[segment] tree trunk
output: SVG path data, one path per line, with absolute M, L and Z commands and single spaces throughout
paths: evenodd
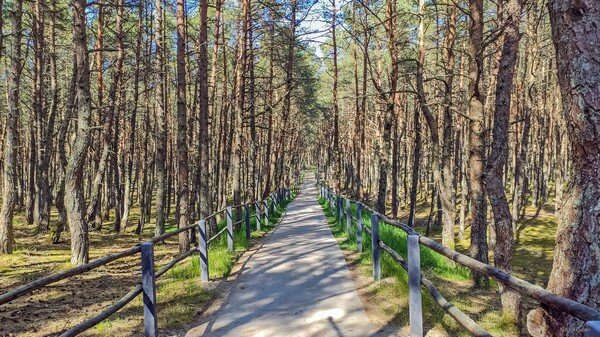
M 73 19 L 73 39 L 76 61 L 77 78 L 76 83 L 77 109 L 77 128 L 76 137 L 71 149 L 71 154 L 65 171 L 65 205 L 71 236 L 71 264 L 80 265 L 87 263 L 89 259 L 89 248 L 88 227 L 85 217 L 85 203 L 83 189 L 83 171 L 89 143 L 90 131 L 91 102 L 89 60 L 87 46 L 85 0 L 74 0 L 73 5 L 74 10 Z
M 564 197 L 560 212 L 553 266 L 547 289 L 556 294 L 569 298 L 598 309 L 600 301 L 600 276 L 598 272 L 600 257 L 600 169 L 600 136 L 597 126 L 600 119 L 600 76 L 600 62 L 597 57 L 600 53 L 600 2 L 593 0 L 583 0 L 575 2 L 566 0 L 553 0 L 548 3 L 552 28 L 552 35 L 556 51 L 558 81 L 561 91 L 563 112 L 566 120 L 569 141 L 572 147 L 572 175 Z M 528 314 L 528 330 L 534 336 L 583 336 L 582 322 L 567 314 L 543 307 L 539 307 Z
M 115 231 L 121 231 L 127 228 L 130 213 L 133 201 L 133 169 L 135 154 L 135 150 L 136 128 L 140 94 L 139 90 L 142 43 L 142 36 L 144 1 L 140 1 L 138 5 L 137 28 L 135 68 L 134 72 L 133 105 L 129 122 L 130 134 L 126 137 L 125 156 L 125 170 L 124 179 L 125 181 L 124 192 L 123 210 L 119 225 L 115 224 Z M 120 3 L 121 8 L 124 5 Z
M 395 31 L 396 29 L 396 0 L 391 0 L 386 3 L 386 8 L 387 24 L 385 29 L 388 40 L 388 49 L 391 60 L 390 83 L 389 94 L 385 95 L 386 107 L 383 123 L 383 142 L 382 146 L 379 150 L 379 175 L 378 182 L 377 211 L 386 215 L 387 184 L 388 173 L 390 169 L 390 158 L 392 135 L 392 129 L 395 112 L 396 101 L 395 101 L 399 72 L 397 57 L 397 44 Z
M 188 155 L 187 138 L 187 117 L 186 94 L 186 57 L 185 0 L 177 0 L 176 9 L 177 35 L 177 138 L 177 155 L 178 207 L 179 212 L 178 227 L 181 228 L 188 225 L 189 199 Z M 181 255 L 190 249 L 190 239 L 188 230 L 179 234 L 179 249 Z
M 199 155 L 200 165 L 200 186 L 199 191 L 200 211 L 199 218 L 204 218 L 210 215 L 212 202 L 209 189 L 210 177 L 210 160 L 209 147 L 210 143 L 209 132 L 209 128 L 208 65 L 208 37 L 207 33 L 208 19 L 208 0 L 202 0 L 200 3 L 200 30 L 199 34 L 198 85 L 199 123 L 199 131 L 200 151 Z M 216 222 L 209 220 L 209 233 L 214 233 L 217 231 Z
M 165 100 L 165 64 L 163 46 L 163 0 L 155 0 L 155 22 L 156 27 L 155 36 L 155 50 L 156 58 L 154 67 L 154 71 L 156 75 L 154 84 L 155 88 L 155 110 L 156 130 L 155 134 L 156 150 L 156 219 L 155 236 L 163 234 L 165 230 L 165 221 L 166 215 L 165 204 L 167 196 L 167 169 L 166 165 L 167 147 L 167 125 L 166 120 L 167 114 Z
M 3 193 L 2 206 L 0 210 L 0 253 L 12 253 L 14 244 L 13 231 L 13 214 L 16 201 L 17 174 L 16 169 L 16 163 L 17 137 L 18 133 L 17 126 L 20 113 L 20 90 L 22 66 L 21 61 L 22 15 L 22 1 L 18 0 L 13 3 L 13 7 L 10 13 L 12 20 L 12 33 L 11 45 L 12 43 L 10 58 L 11 67 L 8 79 L 9 90 L 8 91 L 8 109 L 6 117 L 6 127 L 3 154 Z
M 440 143 L 438 127 L 438 123 L 429 107 L 425 96 L 424 83 L 425 43 L 424 38 L 424 13 L 425 0 L 419 0 L 419 14 L 420 18 L 418 32 L 419 43 L 418 50 L 416 85 L 420 108 L 426 120 L 430 132 L 432 143 L 433 167 L 434 182 L 437 187 L 438 193 L 442 206 L 443 229 L 442 234 L 442 244 L 450 248 L 454 248 L 454 211 L 452 203 L 451 191 L 448 187 L 451 183 L 451 177 L 442 177 L 442 154 L 440 150 Z M 455 37 L 455 23 L 456 19 L 449 19 L 449 26 L 446 41 L 446 47 L 449 53 L 447 67 L 453 67 L 454 58 L 451 49 Z M 452 75 L 446 79 L 446 90 L 450 90 L 450 100 L 451 96 Z M 448 100 L 448 94 L 444 98 Z
M 512 219 L 504 187 L 503 178 L 505 164 L 508 158 L 509 129 L 511 98 L 520 41 L 519 25 L 522 5 L 520 0 L 509 0 L 507 4 L 507 16 L 505 20 L 504 37 L 496 85 L 495 104 L 493 127 L 493 137 L 490 154 L 487 162 L 484 183 L 493 213 L 496 238 L 494 248 L 494 261 L 496 267 L 508 273 L 512 270 L 511 262 L 514 248 L 514 241 Z M 502 307 L 505 314 L 513 315 L 517 322 L 520 322 L 520 294 L 512 289 L 501 285 L 500 290 L 502 294 Z
M 469 87 L 469 153 L 470 172 L 469 177 L 471 189 L 471 210 L 471 239 L 470 256 L 484 263 L 488 263 L 487 227 L 486 217 L 487 213 L 487 206 L 483 182 L 485 156 L 484 117 L 483 96 L 481 92 L 481 85 L 483 73 L 483 0 L 474 0 L 469 2 L 470 13 L 469 38 L 469 46 L 468 50 L 471 60 L 468 71 Z M 488 282 L 481 274 L 475 274 L 476 285 L 481 285 Z

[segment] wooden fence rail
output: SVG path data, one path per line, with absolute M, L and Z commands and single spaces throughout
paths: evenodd
M 320 197 L 327 202 L 336 216 L 336 220 L 341 222 L 346 218 L 346 225 L 348 229 L 350 218 L 356 222 L 356 232 L 357 250 L 362 253 L 363 231 L 371 236 L 372 245 L 371 249 L 373 268 L 373 278 L 378 281 L 381 277 L 380 254 L 381 248 L 385 251 L 401 266 L 409 273 L 409 312 L 411 329 L 411 337 L 423 337 L 422 312 L 420 294 L 421 285 L 429 292 L 437 304 L 473 336 L 491 336 L 488 332 L 452 304 L 446 300 L 432 283 L 421 275 L 419 245 L 423 245 L 471 270 L 488 276 L 526 296 L 555 309 L 569 314 L 585 322 L 585 337 L 600 337 L 600 312 L 579 302 L 554 294 L 538 286 L 513 276 L 487 264 L 483 263 L 449 248 L 432 239 L 421 235 L 409 226 L 396 220 L 390 219 L 360 202 L 346 198 L 324 185 L 319 185 Z M 408 257 L 408 263 L 396 252 L 379 238 L 379 225 L 380 221 L 404 231 L 407 235 Z M 362 213 L 364 209 L 370 213 L 371 227 L 365 227 L 362 222 Z M 350 203 L 356 204 L 356 217 L 352 217 Z M 344 199 L 347 203 L 344 208 Z
M 60 336 L 65 337 L 74 336 L 92 327 L 111 316 L 142 293 L 143 299 L 143 312 L 145 336 L 150 337 L 155 337 L 158 329 L 156 303 L 156 280 L 176 265 L 194 254 L 199 254 L 200 266 L 201 271 L 200 276 L 202 282 L 209 282 L 209 275 L 208 248 L 210 243 L 227 232 L 227 250 L 234 251 L 234 226 L 245 222 L 245 238 L 250 239 L 250 206 L 255 206 L 257 230 L 261 229 L 261 218 L 268 224 L 268 215 L 273 213 L 275 208 L 290 200 L 293 194 L 297 194 L 298 189 L 295 185 L 292 189 L 279 188 L 262 201 L 226 207 L 192 224 L 153 238 L 148 241 L 120 252 L 104 256 L 78 267 L 44 277 L 20 286 L 0 295 L 0 305 L 8 303 L 35 290 L 56 282 L 87 272 L 119 259 L 140 253 L 141 269 L 141 280 L 127 294 L 98 314 L 63 332 Z M 196 230 L 198 237 L 197 246 L 178 256 L 155 272 L 154 245 L 183 232 Z M 207 234 L 206 221 L 215 217 L 224 211 L 226 216 L 226 226 L 209 238 Z M 245 214 L 243 218 L 235 222 L 232 209 L 242 208 Z

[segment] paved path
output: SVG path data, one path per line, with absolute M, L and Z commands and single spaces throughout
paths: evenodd
M 187 337 L 205 336 L 308 337 L 370 336 L 375 333 L 364 311 L 342 254 L 327 224 L 321 208 L 316 200 L 317 189 L 314 185 L 314 178 L 310 177 L 302 185 L 301 194 L 288 207 L 288 211 L 279 227 L 265 241 L 261 248 L 250 258 L 230 293 L 216 313 L 201 325 L 189 331 Z

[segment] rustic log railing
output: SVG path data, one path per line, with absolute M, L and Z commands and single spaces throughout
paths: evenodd
M 430 293 L 436 303 L 450 316 L 473 336 L 490 336 L 492 335 L 456 307 L 445 299 L 431 281 L 421 275 L 420 256 L 420 245 L 427 247 L 440 254 L 471 270 L 492 278 L 506 286 L 549 307 L 571 315 L 585 322 L 584 337 L 600 337 L 600 312 L 588 306 L 573 300 L 559 296 L 519 278 L 444 246 L 436 241 L 418 233 L 411 227 L 396 220 L 391 219 L 358 201 L 346 198 L 324 185 L 320 185 L 320 197 L 327 202 L 335 215 L 337 223 L 346 220 L 346 230 L 350 235 L 352 228 L 352 220 L 356 223 L 356 236 L 357 248 L 358 252 L 363 252 L 363 231 L 371 237 L 371 247 L 373 278 L 378 281 L 381 276 L 380 253 L 382 249 L 390 255 L 392 259 L 408 272 L 409 294 L 409 316 L 411 337 L 423 337 L 423 331 L 421 289 L 421 285 Z M 402 230 L 407 234 L 407 261 L 399 254 L 386 244 L 379 236 L 379 221 Z M 363 209 L 370 213 L 370 228 L 363 225 Z M 351 203 L 357 206 L 353 217 Z
M 250 211 L 250 206 L 255 205 L 256 227 L 259 231 L 263 220 L 267 226 L 269 219 L 269 214 L 273 214 L 275 208 L 290 200 L 293 194 L 298 194 L 297 186 L 291 189 L 279 188 L 266 198 L 259 202 L 227 207 L 216 212 L 192 224 L 153 238 L 145 242 L 120 252 L 101 257 L 81 266 L 47 276 L 13 289 L 0 295 L 0 305 L 8 303 L 33 291 L 54 283 L 89 271 L 105 265 L 116 260 L 141 253 L 141 280 L 125 295 L 100 313 L 61 333 L 61 337 L 75 336 L 80 333 L 91 328 L 112 315 L 129 303 L 139 295 L 143 295 L 143 316 L 145 336 L 150 337 L 156 337 L 158 329 L 156 303 L 156 280 L 176 265 L 197 252 L 200 256 L 201 282 L 209 282 L 209 274 L 208 249 L 210 243 L 227 232 L 227 249 L 232 252 L 234 248 L 234 225 L 245 223 L 245 236 L 248 240 L 251 234 Z M 198 237 L 197 246 L 178 256 L 159 269 L 155 271 L 154 250 L 154 245 L 183 232 L 192 231 L 196 230 Z M 207 237 L 206 221 L 214 218 L 225 211 L 226 221 L 226 226 L 211 237 Z M 245 213 L 243 218 L 235 222 L 232 209 L 243 208 Z

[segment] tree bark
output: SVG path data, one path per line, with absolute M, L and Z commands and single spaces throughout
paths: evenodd
M 209 189 L 210 177 L 210 160 L 209 148 L 210 144 L 209 131 L 209 124 L 208 69 L 208 37 L 207 33 L 208 29 L 208 0 L 202 0 L 200 3 L 200 20 L 199 43 L 198 74 L 199 85 L 198 90 L 199 118 L 199 131 L 200 151 L 199 155 L 200 165 L 200 186 L 199 190 L 200 212 L 200 219 L 210 215 L 212 202 Z M 208 224 L 210 233 L 214 233 L 217 231 L 216 222 L 210 221 Z M 217 56 L 215 52 L 214 56 Z
M 177 35 L 177 101 L 177 156 L 178 208 L 179 212 L 178 227 L 181 228 L 188 225 L 189 199 L 188 151 L 187 142 L 187 117 L 186 94 L 186 57 L 185 0 L 177 0 L 176 9 Z M 190 239 L 188 230 L 179 234 L 179 249 L 181 255 L 190 249 Z
M 86 156 L 89 144 L 90 130 L 91 102 L 89 60 L 87 46 L 86 21 L 86 0 L 74 0 L 73 5 L 73 39 L 76 61 L 76 69 L 77 73 L 76 86 L 77 108 L 77 128 L 76 137 L 72 146 L 71 153 L 65 172 L 65 205 L 71 237 L 71 263 L 75 265 L 81 265 L 89 262 L 89 248 L 88 227 L 85 217 L 85 203 L 83 189 L 83 173 Z
M 503 177 L 505 164 L 508 159 L 509 129 L 511 98 L 518 54 L 520 37 L 519 28 L 522 4 L 520 0 L 509 0 L 506 7 L 506 16 L 504 24 L 504 32 L 503 43 L 496 84 L 495 103 L 493 126 L 493 137 L 490 154 L 487 162 L 484 183 L 493 213 L 496 237 L 496 243 L 494 247 L 494 261 L 496 267 L 508 273 L 512 270 L 511 262 L 514 248 L 514 240 L 512 218 L 504 186 Z M 504 286 L 499 286 L 502 294 L 502 306 L 504 314 L 512 314 L 518 323 L 520 319 L 520 294 L 514 290 Z
M 471 60 L 468 71 L 469 85 L 469 139 L 469 160 L 470 168 L 469 177 L 471 189 L 470 199 L 471 203 L 471 239 L 470 256 L 482 262 L 488 263 L 487 226 L 487 206 L 485 192 L 483 186 L 483 178 L 485 159 L 484 117 L 483 96 L 481 90 L 481 85 L 483 73 L 483 0 L 471 0 L 469 4 L 470 13 L 469 36 L 469 56 Z M 481 274 L 475 274 L 476 285 L 481 285 L 488 282 Z
M 163 0 L 156 0 L 155 3 L 155 50 L 156 58 L 154 66 L 154 71 L 156 75 L 154 84 L 155 88 L 155 110 L 156 130 L 155 134 L 156 150 L 156 220 L 155 235 L 158 236 L 164 233 L 166 216 L 165 203 L 168 196 L 166 192 L 167 186 L 167 169 L 166 165 L 167 147 L 167 132 L 165 94 L 165 64 L 163 47 Z
M 553 266 L 547 289 L 554 293 L 577 301 L 598 309 L 600 301 L 600 275 L 598 271 L 600 263 L 600 173 L 600 134 L 597 127 L 600 116 L 600 61 L 597 57 L 600 53 L 600 2 L 593 0 L 570 1 L 566 0 L 551 0 L 548 5 L 553 39 L 556 52 L 558 80 L 561 92 L 563 111 L 568 131 L 568 138 L 572 148 L 572 173 L 563 200 L 560 212 Z M 528 330 L 534 336 L 583 336 L 582 322 L 566 314 L 541 306 L 528 314 Z
M 12 20 L 12 32 L 10 61 L 11 67 L 8 79 L 8 109 L 6 117 L 6 125 L 3 155 L 3 193 L 2 206 L 0 210 L 0 253 L 4 253 L 9 254 L 13 252 L 14 243 L 13 222 L 14 207 L 16 202 L 17 174 L 16 170 L 17 130 L 18 119 L 20 115 L 20 88 L 22 68 L 21 57 L 22 21 L 22 1 L 18 0 L 13 3 L 13 7 L 10 13 Z
M 395 100 L 399 73 L 397 53 L 396 28 L 396 0 L 389 0 L 386 4 L 386 17 L 387 23 L 385 28 L 388 41 L 388 49 L 391 61 L 390 82 L 389 94 L 384 97 L 386 105 L 383 122 L 383 142 L 382 146 L 379 150 L 379 172 L 377 202 L 377 211 L 382 214 L 386 215 L 387 184 L 388 174 L 390 168 L 390 159 L 392 135 L 392 129 L 396 106 Z

